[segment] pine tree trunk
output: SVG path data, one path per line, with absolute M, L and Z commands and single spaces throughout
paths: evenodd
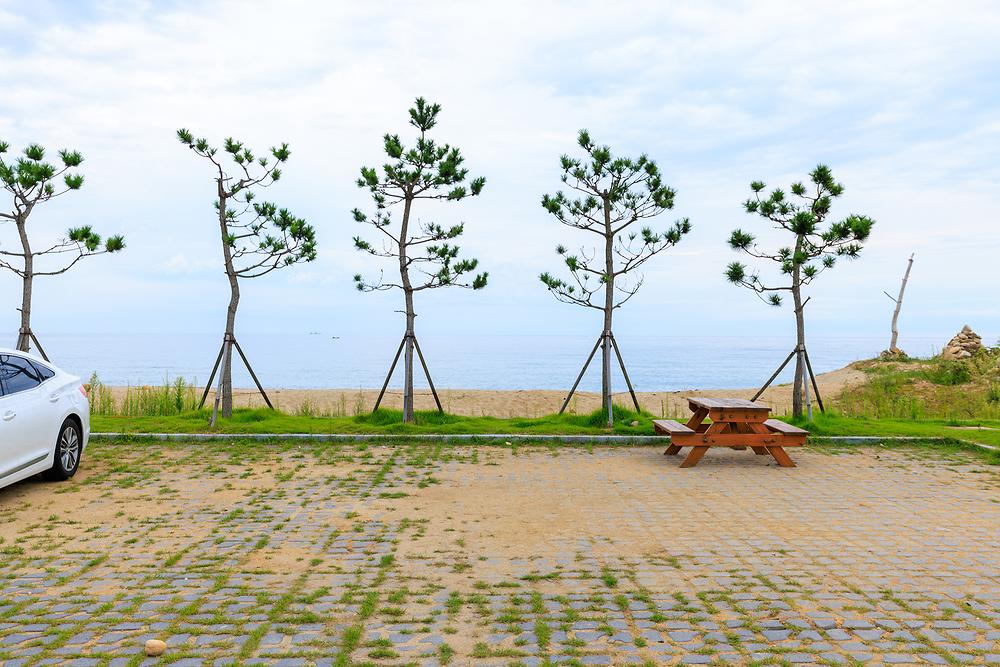
M 229 305 L 227 310 L 226 331 L 226 339 L 231 343 L 225 346 L 225 353 L 222 383 L 222 417 L 227 418 L 232 417 L 233 405 L 232 367 L 233 349 L 232 342 L 235 338 L 235 322 L 240 296 L 238 280 L 235 274 L 229 274 L 231 293 Z
M 238 278 L 234 267 L 230 245 L 228 241 L 229 232 L 226 217 L 226 205 L 228 197 L 225 192 L 223 180 L 219 179 L 218 184 L 219 208 L 219 219 L 226 275 L 229 281 L 231 293 L 227 313 L 225 333 L 225 341 L 232 341 L 235 337 L 235 321 L 240 298 L 240 294 Z M 232 360 L 233 345 L 227 343 L 224 347 L 224 357 L 220 371 L 222 373 L 221 382 L 222 390 L 221 411 L 223 418 L 231 418 L 233 411 Z
M 403 421 L 408 423 L 414 421 L 414 377 L 413 373 L 414 365 L 414 326 L 415 314 L 413 308 L 413 293 L 408 289 L 405 293 L 406 301 L 406 338 L 404 350 L 404 382 Z
M 607 411 L 607 427 L 612 429 L 614 422 L 613 414 L 611 373 L 612 365 L 612 348 L 610 338 L 614 306 L 614 277 L 613 233 L 611 223 L 611 204 L 606 194 L 604 200 L 605 234 L 605 295 L 602 349 L 602 404 Z
M 800 268 L 797 264 L 792 273 L 792 292 L 795 311 L 796 329 L 796 358 L 793 385 L 792 408 L 793 417 L 797 418 L 803 416 L 803 385 L 805 373 L 805 366 L 802 352 L 805 346 L 805 334 L 803 305 L 801 297 L 801 277 Z M 802 241 L 801 236 L 796 245 L 796 255 L 800 250 Z
M 403 422 L 408 423 L 414 421 L 413 371 L 415 314 L 413 298 L 413 291 L 409 276 L 407 255 L 408 245 L 407 241 L 408 225 L 412 202 L 411 193 L 407 193 L 402 216 L 399 240 L 399 262 L 401 281 L 404 293 L 406 312 L 406 336 L 404 354 L 404 383 L 403 406 Z
M 20 326 L 17 347 L 18 351 L 28 352 L 30 348 L 30 325 L 33 281 L 34 277 L 33 268 L 33 257 L 25 226 L 26 220 L 20 219 L 15 221 L 22 247 L 23 257 L 22 296 Z

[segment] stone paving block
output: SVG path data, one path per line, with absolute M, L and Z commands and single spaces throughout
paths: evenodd
M 447 653 L 451 665 L 579 664 L 745 664 L 754 660 L 795 664 L 1000 664 L 1000 592 L 997 487 L 977 463 L 938 462 L 897 450 L 859 451 L 846 466 L 840 456 L 803 450 L 793 472 L 777 484 L 774 469 L 738 452 L 718 452 L 691 474 L 666 465 L 661 452 L 651 448 L 538 450 L 464 447 L 326 445 L 262 450 L 254 460 L 233 464 L 225 446 L 177 445 L 154 471 L 119 485 L 146 453 L 138 444 L 96 445 L 85 473 L 98 475 L 68 482 L 72 493 L 48 494 L 26 482 L 18 487 L 47 514 L 64 515 L 64 503 L 73 502 L 74 523 L 14 535 L 23 509 L 14 508 L 0 535 L 25 553 L 0 560 L 0 663 L 126 665 L 152 636 L 166 640 L 179 665 L 230 665 L 241 646 L 251 647 L 244 664 L 331 666 L 345 636 L 357 634 L 353 663 L 439 665 Z M 721 512 L 699 500 L 723 487 L 741 512 Z M 118 512 L 151 519 L 99 521 Z M 108 556 L 92 569 L 82 566 L 98 553 Z M 552 515 L 570 497 L 573 511 Z M 48 571 L 73 575 L 63 583 Z

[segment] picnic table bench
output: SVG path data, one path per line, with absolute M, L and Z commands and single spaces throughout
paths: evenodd
M 741 450 L 750 447 L 756 455 L 770 454 L 782 468 L 796 466 L 783 448 L 805 445 L 808 431 L 775 419 L 768 419 L 770 410 L 768 406 L 743 399 L 689 397 L 688 402 L 693 414 L 686 424 L 673 420 L 653 420 L 656 434 L 669 435 L 671 443 L 664 454 L 673 455 L 680 451 L 682 447 L 693 447 L 679 467 L 694 467 L 711 447 L 727 447 Z

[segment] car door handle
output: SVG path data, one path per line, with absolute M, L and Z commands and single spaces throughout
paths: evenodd
M 48 399 L 50 403 L 54 403 L 58 402 L 60 397 L 58 395 L 54 394 L 50 395 L 49 399 Z
M 9 412 L 4 413 L 3 418 L 2 416 L 3 421 L 7 421 L 8 422 L 12 420 L 16 417 L 16 412 L 12 411 L 7 411 Z

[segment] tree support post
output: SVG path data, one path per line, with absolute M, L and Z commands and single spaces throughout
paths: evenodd
M 434 399 L 436 405 L 439 412 L 444 413 L 443 408 L 429 371 L 428 366 L 423 355 L 415 334 L 411 332 L 407 332 L 403 337 L 392 362 L 372 411 L 373 414 L 378 410 L 382 401 L 400 357 L 408 341 L 412 343 L 417 354 Z
M 766 382 L 752 397 L 750 401 L 756 401 L 773 382 L 781 372 L 795 356 L 800 354 L 809 377 L 803 379 L 808 379 L 811 385 L 821 412 L 826 412 L 820 394 L 817 381 L 811 365 L 806 347 L 804 345 L 800 347 L 798 346 L 790 352 L 786 358 Z M 806 388 L 806 396 L 807 406 L 811 410 L 808 386 Z
M 627 386 L 637 412 L 642 412 L 635 392 L 626 369 L 626 367 L 615 337 L 614 337 L 613 333 L 609 332 L 610 339 L 614 348 L 618 360 Z
M 818 387 L 815 375 L 812 368 L 808 353 L 803 345 L 803 353 L 807 368 L 812 384 L 815 395 L 821 411 L 825 413 L 825 411 Z
M 42 358 L 48 363 L 50 360 L 33 332 L 30 328 L 23 328 L 19 330 L 18 338 L 15 349 L 23 349 L 30 352 L 30 344 L 33 343 Z
M 563 414 L 584 376 L 598 349 L 606 345 L 614 351 L 634 405 L 637 412 L 641 410 L 637 397 L 631 382 L 622 356 L 612 331 L 608 331 L 601 334 L 594 346 L 564 401 L 558 414 Z M 604 407 L 611 416 L 613 408 L 610 404 Z
M 226 333 L 222 346 L 222 366 L 218 378 L 218 382 L 214 399 L 213 411 L 210 421 L 210 427 L 216 426 L 222 396 L 223 382 L 226 372 L 230 365 L 231 361 L 231 343 L 230 336 Z
M 205 388 L 197 409 L 202 409 L 206 401 L 212 385 L 212 383 L 215 378 L 224 355 L 225 347 L 225 341 L 220 348 L 220 350 L 209 377 L 205 385 Z
M 790 352 L 786 358 L 779 366 L 765 383 L 754 395 L 751 399 L 751 401 L 756 401 L 772 383 L 795 355 L 798 349 L 797 347 Z
M 258 390 L 264 399 L 268 407 L 273 410 L 274 408 L 266 392 L 262 386 L 251 365 L 237 340 L 233 337 L 231 342 L 235 347 L 252 378 Z
M 806 406 L 807 419 L 811 422 L 813 417 L 809 378 L 806 377 L 802 377 L 803 383 L 803 389 Z M 804 346 L 800 346 L 798 354 L 799 356 L 797 367 L 801 372 L 803 376 L 805 376 L 808 372 L 805 366 L 804 351 Z
M 222 393 L 222 383 L 225 373 L 223 364 L 225 360 L 231 359 L 232 349 L 235 348 L 252 378 L 258 390 L 268 407 L 273 411 L 274 407 L 244 352 L 235 337 L 226 334 L 211 373 L 207 382 L 201 399 L 198 408 L 203 409 L 213 381 L 218 373 L 218 382 L 210 426 L 215 426 Z
M 415 335 L 413 335 L 413 343 L 417 353 L 434 399 L 439 413 L 443 413 L 444 412 L 433 382 L 427 365 L 425 359 Z
M 559 414 L 563 414 L 591 362 L 603 340 L 603 334 L 597 341 L 583 366 L 572 387 L 564 401 L 560 409 Z

